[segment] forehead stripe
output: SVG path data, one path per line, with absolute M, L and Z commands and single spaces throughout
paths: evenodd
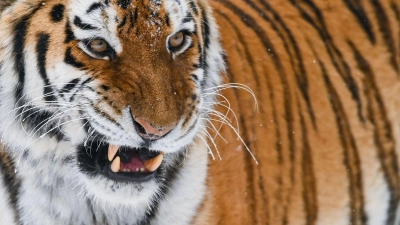
M 194 20 L 192 14 L 188 11 L 186 16 L 182 21 L 183 23 L 190 22 Z
M 194 1 L 192 0 L 187 1 L 189 2 L 191 10 L 196 14 L 194 15 L 198 15 L 198 10 L 196 5 Z

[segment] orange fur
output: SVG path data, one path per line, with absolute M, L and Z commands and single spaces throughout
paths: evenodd
M 387 19 L 384 24 L 380 24 L 379 6 L 364 2 L 360 4 L 365 12 L 375 39 L 373 42 L 344 1 L 313 1 L 321 16 L 305 1 L 296 1 L 297 7 L 289 1 L 211 1 L 222 35 L 222 41 L 227 54 L 228 68 L 226 82 L 241 83 L 249 86 L 254 92 L 260 108 L 256 111 L 253 98 L 247 91 L 230 89 L 223 92 L 238 119 L 241 136 L 258 160 L 258 165 L 230 127 L 224 124 L 219 131 L 227 143 L 217 136 L 215 141 L 222 160 L 216 159 L 210 162 L 208 183 L 209 192 L 193 224 L 241 225 L 246 224 L 274 225 L 293 224 L 365 224 L 376 216 L 368 210 L 379 187 L 388 187 L 390 200 L 386 224 L 394 224 L 400 196 L 399 160 L 400 104 L 399 98 L 400 90 L 399 76 L 400 58 L 400 5 L 395 1 L 386 0 L 379 2 Z M 235 117 L 229 112 L 229 117 L 235 125 Z M 221 106 L 217 109 L 224 113 L 228 110 Z M 346 74 L 350 75 L 354 82 L 346 78 Z M 300 64 L 304 65 L 304 71 L 300 70 Z M 357 87 L 357 95 L 351 93 Z M 308 93 L 309 103 L 304 94 Z

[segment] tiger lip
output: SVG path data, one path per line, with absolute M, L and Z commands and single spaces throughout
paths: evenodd
M 136 168 L 136 171 L 132 171 L 128 170 L 125 169 L 121 170 L 121 160 L 119 156 L 115 156 L 120 148 L 120 146 L 110 144 L 108 150 L 108 159 L 111 163 L 112 162 L 110 167 L 111 171 L 115 173 L 122 172 L 153 172 L 159 168 L 163 160 L 165 152 L 164 154 L 162 151 L 162 153 L 155 157 L 147 160 L 142 160 L 144 167 L 145 168 Z

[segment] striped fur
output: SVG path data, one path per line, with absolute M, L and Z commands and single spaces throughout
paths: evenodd
M 225 81 L 238 89 L 221 86 L 223 97 L 210 119 L 215 122 L 208 131 L 216 140 L 208 144 L 214 159 L 209 162 L 206 191 L 204 184 L 207 158 L 204 153 L 206 148 L 201 140 L 197 139 L 196 145 L 190 145 L 184 166 L 172 171 L 177 176 L 169 176 L 171 183 L 147 215 L 142 217 L 143 211 L 117 205 L 111 200 L 102 200 L 87 192 L 80 182 L 75 188 L 65 188 L 65 183 L 77 178 L 69 176 L 82 172 L 71 164 L 77 162 L 70 150 L 75 148 L 83 139 L 69 137 L 73 127 L 63 127 L 61 132 L 49 132 L 56 124 L 50 124 L 38 133 L 48 135 L 49 140 L 34 139 L 36 143 L 20 153 L 25 140 L 18 128 L 8 127 L 3 141 L 10 154 L 2 153 L 0 199 L 8 199 L 8 205 L 4 208 L 4 200 L 0 200 L 0 208 L 8 210 L 3 223 L 28 224 L 213 224 L 311 225 L 318 224 L 398 225 L 400 221 L 399 129 L 400 26 L 400 4 L 393 0 L 348 1 L 284 0 L 280 1 L 252 0 L 237 1 L 221 0 L 210 2 L 219 25 L 228 67 Z M 177 14 L 171 15 L 172 20 L 190 21 L 192 17 L 197 18 L 201 33 L 198 37 L 209 57 L 194 67 L 210 73 L 205 73 L 201 70 L 191 74 L 193 80 L 202 80 L 200 94 L 216 88 L 219 82 L 218 74 L 222 69 L 214 21 L 204 1 L 188 1 L 187 5 L 191 10 L 191 16 Z M 24 81 L 23 73 L 13 63 L 23 60 L 26 56 L 18 39 L 6 36 L 2 41 L 2 80 L 6 71 L 15 71 L 7 77 L 12 84 L 2 87 L 2 101 L 13 107 L 16 99 L 28 93 L 14 83 Z M 44 193 L 30 202 L 25 191 L 50 183 L 54 190 L 61 187 L 64 193 L 51 200 L 66 202 L 65 207 L 55 204 L 35 222 L 30 219 L 37 211 L 27 210 L 26 206 L 43 205 L 39 200 L 46 197 Z M 1 27 L 4 33 L 25 35 L 29 13 L 39 13 L 41 9 L 14 8 L 19 19 L 4 16 L 14 9 L 10 6 L 3 14 Z M 79 85 L 92 84 L 92 78 L 78 75 L 56 90 L 40 89 L 42 93 L 33 93 L 32 96 L 47 96 L 42 100 L 50 102 L 61 95 L 67 99 L 80 97 L 69 94 Z M 64 42 L 71 42 L 76 38 L 70 31 L 73 26 L 86 30 L 97 30 L 94 25 L 79 17 L 63 28 Z M 39 57 L 33 60 L 37 67 L 36 78 L 51 85 L 54 77 L 48 67 L 44 66 Z M 88 61 L 77 60 L 76 50 L 66 48 L 63 62 L 79 69 L 87 69 Z M 40 33 L 32 50 L 46 55 L 47 46 L 53 35 Z M 239 88 L 238 82 L 252 88 L 259 105 L 258 110 L 254 110 L 254 97 Z M 225 114 L 239 130 L 240 136 L 228 125 L 219 124 Z M 120 19 L 121 24 L 134 23 L 135 13 Z M 171 161 L 177 160 L 181 164 L 179 152 L 171 148 Z M 86 12 L 94 11 L 102 7 L 97 4 L 87 4 Z M 40 5 L 41 1 L 26 1 L 28 8 Z M 161 124 L 172 119 L 151 115 Z M 79 197 L 74 203 L 64 200 L 83 194 L 88 200 Z M 129 1 L 118 1 L 119 7 L 129 8 Z M 3 10 L 14 1 L 3 1 L 0 6 Z M 125 222 L 122 217 L 133 214 L 135 218 Z M 175 1 L 162 1 L 171 8 Z M 52 115 L 42 114 L 35 119 L 47 118 Z M 28 108 L 27 118 L 31 117 L 33 108 Z M 59 170 L 43 173 L 53 167 Z M 28 177 L 40 177 L 43 182 Z M 256 159 L 248 152 L 247 145 Z M 99 80 L 113 83 L 110 79 Z M 5 26 L 6 22 L 15 26 Z
M 208 179 L 209 193 L 195 224 L 314 225 L 318 224 L 329 225 L 355 224 L 360 225 L 390 225 L 399 224 L 400 179 L 399 175 L 400 125 L 399 79 L 400 75 L 400 2 L 391 0 L 349 1 L 286 0 L 278 1 L 256 0 L 234 1 L 211 1 L 220 28 L 224 47 L 227 53 L 228 75 L 226 82 L 247 84 L 254 92 L 259 104 L 258 111 L 254 110 L 253 97 L 244 91 L 228 89 L 222 93 L 230 102 L 230 109 L 236 113 L 241 136 L 256 157 L 258 164 L 254 161 L 241 142 L 235 139 L 236 134 L 227 126 L 222 126 L 219 133 L 228 143 L 219 138 L 215 141 L 222 159 L 211 162 Z M 227 110 L 222 106 L 218 108 L 223 114 Z M 236 120 L 230 112 L 229 119 Z
M 212 91 L 220 84 L 224 63 L 217 28 L 207 1 L 163 0 L 13 0 L 0 2 L 0 131 L 1 135 L 0 168 L 0 224 L 41 225 L 67 224 L 98 225 L 128 224 L 133 225 L 158 224 L 190 224 L 204 196 L 207 165 L 207 152 L 205 126 L 217 95 Z M 112 144 L 127 149 L 134 158 L 141 151 L 163 153 L 164 159 L 160 167 L 145 180 L 123 181 L 109 175 L 111 163 L 107 159 L 108 147 Z M 148 122 L 150 126 L 160 129 L 175 126 L 164 137 L 154 140 L 141 138 L 137 118 Z M 169 38 L 179 32 L 183 33 L 185 38 L 181 47 L 170 47 Z M 93 39 L 102 40 L 108 44 L 107 50 L 101 53 L 94 51 L 90 44 Z

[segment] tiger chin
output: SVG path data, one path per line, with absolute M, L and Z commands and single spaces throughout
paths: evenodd
M 208 115 L 215 101 L 215 87 L 221 83 L 220 73 L 225 69 L 216 25 L 207 1 L 175 0 L 15 0 L 1 2 L 0 38 L 0 130 L 2 137 L 0 193 L 1 224 L 58 225 L 69 224 L 186 224 L 190 223 L 204 196 L 207 165 L 207 152 L 204 131 Z

